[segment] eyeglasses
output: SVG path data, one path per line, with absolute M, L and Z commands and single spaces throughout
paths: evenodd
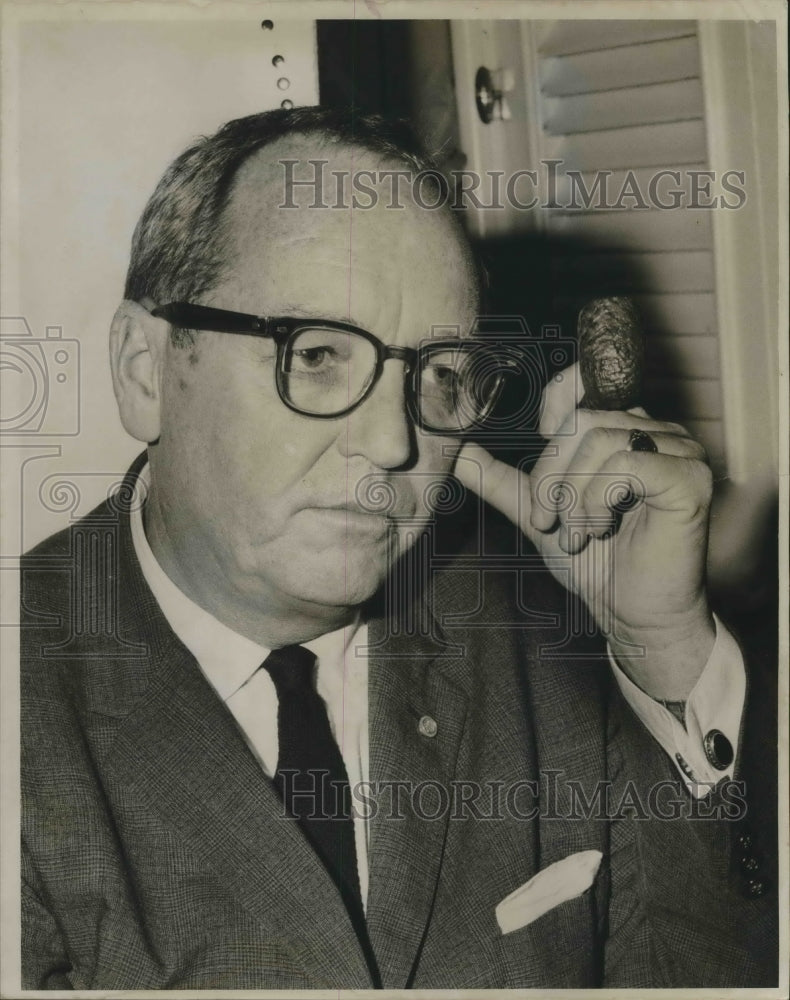
M 470 339 L 427 340 L 417 349 L 386 345 L 366 330 L 338 321 L 284 317 L 263 317 L 181 302 L 165 304 L 152 310 L 152 315 L 181 328 L 271 338 L 276 345 L 276 386 L 281 402 L 297 413 L 319 419 L 334 419 L 351 413 L 369 397 L 382 374 L 386 359 L 402 360 L 406 366 L 406 405 L 412 420 L 425 431 L 446 435 L 465 433 L 486 419 L 499 397 L 508 370 L 515 367 L 514 360 L 495 355 L 488 343 Z

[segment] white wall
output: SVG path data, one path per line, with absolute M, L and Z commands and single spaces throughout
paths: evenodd
M 112 3 L 96 9 L 4 9 L 3 56 L 3 179 L 2 318 L 3 350 L 2 457 L 7 505 L 5 553 L 25 549 L 98 503 L 142 446 L 124 434 L 117 416 L 107 364 L 107 331 L 120 299 L 134 224 L 166 164 L 196 136 L 211 132 L 228 119 L 275 107 L 288 98 L 297 105 L 318 103 L 314 21 L 275 20 L 271 30 L 260 27 L 266 9 L 222 4 L 206 9 L 160 8 L 155 21 L 125 5 L 123 21 L 111 16 Z M 32 343 L 46 338 L 61 328 L 62 345 Z M 271 61 L 279 53 L 284 61 L 276 68 Z M 280 78 L 290 81 L 287 90 L 278 88 Z M 19 520 L 10 510 L 22 504 Z

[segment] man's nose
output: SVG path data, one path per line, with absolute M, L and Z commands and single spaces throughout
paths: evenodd
M 415 447 L 414 429 L 406 409 L 405 386 L 406 373 L 404 363 L 396 358 L 385 362 L 382 374 L 370 396 L 346 418 L 346 425 L 339 435 L 339 447 L 345 457 L 362 456 L 379 468 L 394 469 L 407 465 Z

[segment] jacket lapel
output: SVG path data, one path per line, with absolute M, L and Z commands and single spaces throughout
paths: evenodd
M 467 711 L 468 698 L 463 681 L 465 663 L 446 642 L 431 615 L 422 616 L 431 626 L 424 635 L 394 634 L 382 619 L 370 623 L 369 684 L 370 779 L 376 792 L 377 813 L 372 816 L 369 847 L 370 883 L 367 912 L 369 934 L 385 988 L 404 988 L 409 982 L 431 914 L 447 832 L 449 810 L 441 807 L 439 788 L 447 788 L 453 775 Z M 437 819 L 428 818 L 435 812 L 441 812 Z
M 564 906 L 563 912 L 538 922 L 528 930 L 537 964 L 536 983 L 566 986 L 581 983 L 600 985 L 602 947 L 610 887 L 609 854 L 609 823 L 604 819 L 607 807 L 607 716 L 608 666 L 604 645 L 599 637 L 576 638 L 570 657 L 555 649 L 557 632 L 537 634 L 537 641 L 526 667 L 526 681 L 532 713 L 542 801 L 539 820 L 537 871 L 572 854 L 592 849 L 602 852 L 602 862 L 590 892 Z M 567 593 L 559 596 L 566 605 L 560 619 L 563 623 L 580 619 L 569 603 L 576 600 Z M 557 955 L 566 957 L 558 964 Z
M 364 958 L 338 891 L 294 821 L 283 817 L 279 797 L 246 746 L 234 722 L 189 657 L 173 647 L 170 662 L 136 709 L 121 724 L 107 765 L 112 776 L 138 801 L 179 835 L 184 844 L 270 933 L 294 946 L 300 963 L 317 984 L 370 987 L 370 980 Z

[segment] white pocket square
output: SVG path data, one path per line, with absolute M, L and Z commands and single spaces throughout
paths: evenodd
M 503 935 L 523 927 L 534 921 L 554 907 L 581 894 L 592 885 L 602 858 L 601 852 L 597 850 L 588 850 L 573 854 L 548 866 L 507 896 L 497 905 L 495 913 L 498 924 Z

